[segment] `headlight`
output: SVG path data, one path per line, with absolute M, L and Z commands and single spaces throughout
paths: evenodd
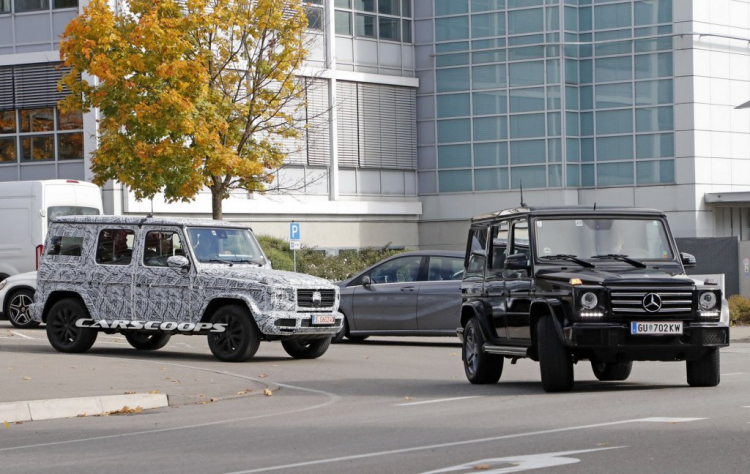
M 700 296 L 700 306 L 702 310 L 710 310 L 716 307 L 717 299 L 715 293 L 711 292 L 703 292 Z
M 597 307 L 598 303 L 598 298 L 594 293 L 590 292 L 586 292 L 581 296 L 580 302 L 582 307 L 587 310 L 591 310 Z

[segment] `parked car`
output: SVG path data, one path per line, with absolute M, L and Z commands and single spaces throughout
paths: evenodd
M 30 306 L 33 302 L 36 285 L 37 272 L 29 272 L 12 276 L 0 282 L 0 319 L 9 319 L 12 325 L 18 328 L 33 328 L 38 326 L 39 322 L 32 320 L 29 311 Z
M 84 352 L 92 346 L 99 331 L 122 334 L 133 347 L 142 350 L 155 350 L 164 346 L 172 334 L 207 335 L 210 349 L 218 359 L 231 362 L 247 360 L 255 354 L 261 341 L 280 341 L 288 354 L 296 358 L 310 359 L 320 357 L 328 349 L 331 338 L 341 327 L 338 287 L 322 279 L 306 275 L 266 269 L 267 259 L 250 228 L 218 221 L 102 216 L 61 217 L 51 223 L 38 275 L 36 301 L 31 307 L 32 319 L 46 323 L 47 337 L 54 348 L 61 352 Z
M 728 313 L 722 307 L 724 300 L 718 281 L 706 280 L 701 286 L 685 274 L 685 267 L 695 266 L 695 257 L 678 251 L 664 213 L 651 209 L 568 207 L 553 208 L 520 208 L 482 215 L 472 219 L 466 250 L 467 266 L 461 288 L 463 303 L 458 333 L 463 345 L 462 358 L 467 379 L 474 384 L 497 383 L 502 373 L 504 359 L 530 358 L 539 362 L 543 389 L 549 392 L 569 391 L 574 385 L 573 364 L 579 361 L 589 360 L 596 378 L 603 381 L 620 381 L 629 378 L 634 361 L 685 361 L 688 385 L 701 387 L 716 386 L 720 381 L 720 348 L 729 345 Z
M 37 270 L 49 222 L 56 217 L 67 215 L 102 215 L 101 189 L 94 184 L 72 180 L 48 180 L 45 181 L 0 182 L 0 222 L 8 223 L 0 233 L 0 280 L 16 274 L 29 272 Z
M 448 251 L 420 251 L 399 254 L 384 260 L 353 277 L 340 283 L 341 303 L 339 310 L 344 316 L 344 324 L 333 342 L 337 342 L 346 337 L 352 341 L 362 340 L 372 335 L 403 336 L 455 336 L 455 329 L 459 322 L 461 302 L 460 285 L 463 276 L 464 256 L 462 252 Z

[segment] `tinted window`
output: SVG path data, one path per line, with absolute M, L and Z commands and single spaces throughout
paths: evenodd
M 50 221 L 59 217 L 75 215 L 99 215 L 99 210 L 95 208 L 72 206 L 55 206 L 47 208 L 48 225 Z
M 71 256 L 80 257 L 82 249 L 83 237 L 55 236 L 50 238 L 50 242 L 45 255 L 66 256 Z
M 499 276 L 501 277 L 504 266 L 505 259 L 507 255 L 509 227 L 507 222 L 503 222 L 491 228 L 492 237 L 491 238 L 491 251 L 489 267 L 490 276 Z
M 369 275 L 373 284 L 382 284 L 391 283 L 410 282 L 417 281 L 419 276 L 419 271 L 421 264 L 422 256 L 410 256 L 389 261 L 375 268 Z
M 483 252 L 486 250 L 487 238 L 487 228 L 476 228 L 471 230 L 469 236 L 469 240 L 467 244 L 467 252 L 468 256 L 467 261 L 466 277 L 474 276 L 475 277 L 481 277 L 483 276 L 486 263 L 486 257 L 474 254 L 475 251 Z
M 452 257 L 430 257 L 428 269 L 428 281 L 462 280 L 464 269 L 463 267 L 463 259 Z
M 266 261 L 259 245 L 253 234 L 247 229 L 207 228 L 188 228 L 188 235 L 198 261 L 202 263 L 215 263 L 230 262 L 235 263 L 264 265 Z
M 172 256 L 185 256 L 184 248 L 179 235 L 177 232 L 159 231 L 153 231 L 147 233 L 145 241 L 144 256 L 143 260 L 145 266 L 167 267 L 167 259 Z
M 133 246 L 135 235 L 133 230 L 123 229 L 105 229 L 100 232 L 96 252 L 96 263 L 112 265 L 129 265 L 132 259 Z

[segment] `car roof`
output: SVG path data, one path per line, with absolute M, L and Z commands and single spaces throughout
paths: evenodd
M 123 216 L 115 216 L 97 215 L 95 216 L 64 216 L 53 219 L 51 223 L 76 224 L 98 224 L 121 225 L 149 225 L 182 226 L 220 227 L 235 228 L 249 228 L 249 226 L 237 223 L 206 219 L 183 219 L 163 217 Z
M 653 217 L 663 217 L 666 215 L 660 210 L 649 208 L 593 206 L 527 206 L 517 208 L 507 209 L 475 216 L 471 221 L 474 222 L 516 216 L 561 216 L 572 215 L 579 216 L 583 215 L 590 218 L 608 215 L 647 215 Z

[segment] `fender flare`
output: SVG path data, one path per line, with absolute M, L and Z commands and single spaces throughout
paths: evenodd
M 471 317 L 478 317 L 480 329 L 482 331 L 484 339 L 488 341 L 488 335 L 492 333 L 487 325 L 487 318 L 485 317 L 486 313 L 481 301 L 471 301 L 463 304 L 461 310 L 460 328 L 464 328 L 466 324 Z
M 532 346 L 536 348 L 536 326 L 539 319 L 546 315 L 552 316 L 557 335 L 562 342 L 565 343 L 563 331 L 563 322 L 565 319 L 565 309 L 561 300 L 557 299 L 540 299 L 533 300 L 530 309 L 530 322 L 532 338 Z

